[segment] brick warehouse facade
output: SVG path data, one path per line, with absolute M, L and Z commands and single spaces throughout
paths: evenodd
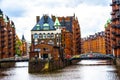
M 40 20 L 38 15 L 36 18 L 37 23 L 36 24 L 31 31 L 31 39 L 32 43 L 30 52 L 30 56 L 31 54 L 30 58 L 36 56 L 33 54 L 37 54 L 39 57 L 40 58 L 53 58 L 58 59 L 60 55 L 59 54 L 60 52 L 63 53 L 64 56 L 67 57 L 73 55 L 82 53 L 81 52 L 81 39 L 80 28 L 77 18 L 74 17 L 76 16 L 62 17 L 58 17 L 52 16 L 52 18 L 51 18 L 47 15 L 43 15 L 41 19 Z M 40 53 L 36 53 L 36 51 L 38 52 Z M 52 54 L 49 54 L 50 53 Z
M 111 21 L 112 20 L 108 19 L 107 22 L 104 27 L 105 27 L 105 42 L 106 54 L 112 54 L 113 53 L 112 48 L 112 40 L 114 40 L 114 38 L 112 38 L 112 34 L 114 34 L 114 32 L 112 32 Z
M 120 0 L 112 0 L 112 5 L 111 3 L 112 9 L 112 13 L 111 11 L 112 20 L 111 18 L 112 24 L 111 22 L 112 32 L 112 49 L 113 53 L 115 56 L 116 57 L 120 57 L 120 19 L 119 21 L 120 17 Z
M 102 30 L 102 32 L 95 33 L 95 35 L 91 35 L 88 37 L 82 39 L 82 53 L 90 53 L 88 52 L 99 53 L 106 54 L 105 41 L 105 34 Z
M 67 53 L 71 52 L 71 56 L 72 55 L 80 54 L 81 52 L 81 36 L 80 27 L 77 17 L 75 17 L 75 14 L 74 16 L 60 17 L 58 17 L 60 23 L 62 27 L 62 32 L 63 30 L 62 37 L 63 37 L 62 40 L 62 47 L 64 47 L 65 51 L 70 51 L 65 53 Z M 55 16 L 52 16 L 52 17 L 54 21 Z M 65 45 L 67 46 L 64 46 Z
M 0 59 L 4 58 L 13 57 L 15 54 L 15 37 L 16 35 L 15 30 L 15 26 L 13 22 L 9 20 L 8 16 L 5 16 L 1 10 L 0 11 Z

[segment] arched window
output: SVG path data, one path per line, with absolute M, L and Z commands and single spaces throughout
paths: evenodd
M 54 34 L 52 32 L 51 34 L 51 38 L 54 38 Z
M 43 36 L 40 32 L 39 37 L 41 40 L 43 37 Z
M 47 38 L 50 38 L 50 33 L 48 33 L 47 36 Z
M 54 45 L 54 41 L 50 40 L 49 39 L 48 44 L 53 45 Z
M 57 32 L 56 37 L 59 37 L 59 34 Z
M 38 43 L 39 42 L 34 42 L 34 45 L 37 45 Z
M 36 32 L 34 35 L 34 39 L 37 39 L 38 38 L 38 34 Z
M 47 34 L 43 33 L 43 39 L 46 39 L 46 35 Z

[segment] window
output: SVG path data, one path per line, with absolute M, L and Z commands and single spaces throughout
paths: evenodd
M 39 43 L 35 42 L 34 41 L 34 45 L 37 45 Z
M 51 40 L 49 40 L 48 44 L 53 45 L 54 45 L 54 42 Z
M 42 40 L 41 43 L 42 44 L 46 43 Z
M 40 53 L 41 49 L 37 48 L 33 50 L 35 51 L 39 51 Z
M 51 38 L 54 38 L 54 34 L 52 32 L 51 34 Z
M 56 36 L 59 37 L 59 34 L 57 32 Z
M 40 25 L 38 23 L 36 26 L 36 30 L 40 30 Z
M 38 38 L 38 34 L 36 32 L 34 35 L 34 39 Z
M 48 54 L 43 54 L 43 59 L 48 58 Z
M 44 23 L 46 24 L 43 24 L 43 30 L 49 30 L 50 28 L 49 24 L 48 23 Z
M 47 48 L 43 48 L 44 51 L 51 51 Z
M 43 39 L 45 39 L 46 38 L 46 34 L 44 33 L 43 35 Z
M 50 38 L 50 33 L 48 33 L 47 36 L 47 38 Z
M 43 37 L 43 36 L 40 32 L 39 37 L 41 40 Z

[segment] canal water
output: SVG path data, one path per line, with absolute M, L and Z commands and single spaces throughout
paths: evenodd
M 83 60 L 76 64 L 71 66 L 69 66 L 65 68 L 51 73 L 39 74 L 32 74 L 28 73 L 28 63 L 26 62 L 20 63 L 20 62 L 15 64 L 17 65 L 13 68 L 5 69 L 1 69 L 1 72 L 0 73 L 3 75 L 0 75 L 0 80 L 120 80 L 120 71 L 119 73 L 120 69 L 119 71 L 116 67 L 117 66 L 111 65 L 109 61 L 101 60 L 103 61 L 97 60 Z

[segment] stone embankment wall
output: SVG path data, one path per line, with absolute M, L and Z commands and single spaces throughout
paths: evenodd
M 116 60 L 116 65 L 119 66 L 120 66 L 120 59 L 118 57 Z
M 9 62 L 7 63 L 0 63 L 0 68 L 7 68 L 14 67 L 15 66 L 15 62 Z
M 66 66 L 70 65 L 69 61 L 67 60 L 61 61 L 63 60 L 43 60 L 37 59 L 39 60 L 30 60 L 29 63 L 29 73 L 42 73 L 49 72 L 63 68 Z

